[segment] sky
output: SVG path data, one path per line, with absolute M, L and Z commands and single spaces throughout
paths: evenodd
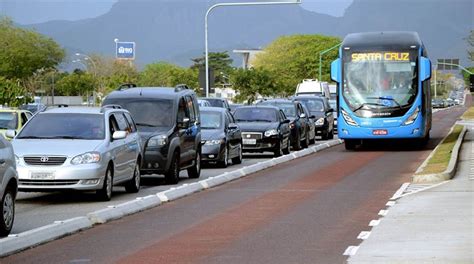
M 96 17 L 108 12 L 112 6 L 117 0 L 0 0 L 0 14 L 13 18 L 14 22 L 22 24 L 30 24 L 46 22 L 52 20 L 77 20 Z M 353 0 L 302 0 L 302 7 L 308 10 L 337 16 L 342 16 L 345 9 L 351 4 Z

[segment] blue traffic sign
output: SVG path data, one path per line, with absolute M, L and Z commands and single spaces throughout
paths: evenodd
M 119 59 L 123 59 L 134 60 L 135 58 L 135 42 L 117 42 L 116 45 L 116 58 Z

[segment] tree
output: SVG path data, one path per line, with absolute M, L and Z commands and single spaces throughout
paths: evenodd
M 220 74 L 221 72 L 225 75 L 229 75 L 233 69 L 232 65 L 233 61 L 230 57 L 227 51 L 222 52 L 209 52 L 209 68 L 214 70 L 214 79 L 216 84 L 221 84 L 226 83 L 225 78 Z M 194 70 L 205 69 L 205 56 L 191 59 L 194 63 L 190 68 Z
M 67 75 L 58 81 L 55 86 L 55 95 L 70 96 L 84 96 L 92 94 L 93 90 L 94 92 L 97 86 L 94 78 L 91 73 L 86 73 L 80 70 L 76 70 L 71 74 Z
M 27 95 L 26 89 L 19 85 L 19 80 L 14 81 L 0 76 L 0 105 L 5 105 L 13 107 L 17 107 L 21 105 L 32 101 L 30 96 Z
M 467 41 L 470 47 L 471 47 L 468 51 L 468 53 L 470 60 L 474 62 L 474 48 L 473 50 L 474 46 L 474 30 L 471 30 L 470 33 L 469 38 L 468 36 Z
M 168 63 L 164 62 L 157 62 L 159 63 L 148 64 L 145 68 L 140 74 L 138 84 L 141 86 L 152 86 L 173 87 L 179 84 L 186 84 L 191 87 L 196 88 L 198 87 L 198 74 L 197 70 L 182 68 L 178 66 Z
M 261 68 L 266 69 L 272 73 L 279 85 L 286 94 L 293 94 L 298 83 L 305 79 L 315 79 L 318 77 L 319 63 L 319 53 L 336 45 L 341 42 L 340 38 L 320 35 L 294 35 L 290 36 L 284 36 L 277 39 L 264 49 L 264 52 L 257 55 L 253 64 L 255 68 Z M 338 50 L 335 49 L 323 55 L 322 74 L 322 80 L 326 81 L 330 81 L 330 65 L 333 60 L 337 58 Z
M 241 69 L 235 70 L 231 77 L 231 82 L 235 90 L 239 92 L 239 95 L 235 99 L 240 102 L 245 101 L 248 103 L 251 103 L 255 101 L 259 95 L 264 97 L 276 95 L 278 90 L 278 85 L 274 77 L 268 70 L 264 69 L 259 69 L 253 68 L 248 70 Z
M 2 48 L 0 50 L 0 75 L 8 79 L 24 79 L 31 76 L 40 69 L 52 68 L 59 64 L 63 59 L 65 54 L 64 50 L 54 41 L 32 30 L 19 28 L 14 26 L 11 20 L 4 18 L 0 20 L 0 44 Z

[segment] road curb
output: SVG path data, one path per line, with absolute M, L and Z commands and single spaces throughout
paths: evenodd
M 103 224 L 113 220 L 119 219 L 125 216 L 156 207 L 166 202 L 176 200 L 194 193 L 245 177 L 256 172 L 302 157 L 306 156 L 342 143 L 342 140 L 337 139 L 283 156 L 264 161 L 229 172 L 228 172 L 196 182 L 182 185 L 144 197 L 139 197 L 133 200 L 92 212 L 82 217 L 78 217 L 62 221 L 58 221 L 52 224 L 27 231 L 0 240 L 0 258 L 29 248 L 34 247 L 59 238 L 93 227 L 94 225 Z
M 451 153 L 450 161 L 449 161 L 447 169 L 443 172 L 434 174 L 424 174 L 416 175 L 416 174 L 412 176 L 412 183 L 435 183 L 444 181 L 449 180 L 453 178 L 456 172 L 460 149 L 465 135 L 467 131 L 467 129 L 464 125 L 463 129 L 459 135 Z M 441 142 L 430 154 L 420 167 L 417 169 L 417 173 L 421 171 L 425 167 L 436 151 L 440 145 L 451 132 L 441 141 Z
M 31 230 L 15 235 L 10 236 L 1 240 L 0 253 L 0 257 L 1 257 L 42 244 L 71 234 L 86 229 L 91 228 L 93 225 L 87 217 L 78 217 L 62 221 L 57 221 L 51 224 Z

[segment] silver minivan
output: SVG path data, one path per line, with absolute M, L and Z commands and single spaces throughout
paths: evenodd
M 15 200 L 17 192 L 18 176 L 17 176 L 15 160 L 12 145 L 0 134 L 0 195 L 1 199 L 0 212 L 1 219 L 0 224 L 0 238 L 8 235 L 12 229 L 14 220 L 15 208 Z
M 112 195 L 112 189 L 114 185 L 124 185 L 128 192 L 138 192 L 140 188 L 140 166 L 142 157 L 141 150 L 141 141 L 134 122 L 129 112 L 117 106 L 92 107 L 64 107 L 45 109 L 35 115 L 12 141 L 16 157 L 20 191 L 43 191 L 41 192 L 68 190 L 96 191 L 99 200 L 110 200 Z M 7 131 L 7 136 L 14 136 L 13 131 Z

